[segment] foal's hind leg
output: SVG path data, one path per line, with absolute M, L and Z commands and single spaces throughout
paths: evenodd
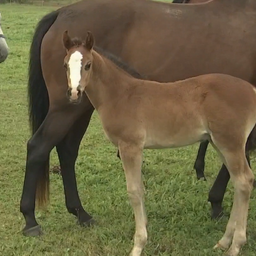
M 136 225 L 136 229 L 134 237 L 134 246 L 129 256 L 140 256 L 145 245 L 147 241 L 147 232 L 146 225 L 147 221 L 145 209 L 144 204 L 144 190 L 142 184 L 141 170 L 142 160 L 142 150 L 138 147 L 125 144 L 119 145 L 119 149 L 123 166 L 125 173 L 127 186 L 127 190 L 130 202 L 134 212 Z
M 88 126 L 91 116 L 93 112 L 93 108 L 91 105 L 86 112 L 76 121 L 63 140 L 56 146 L 60 162 L 64 189 L 66 206 L 68 211 L 76 216 L 77 216 L 79 224 L 84 225 L 89 225 L 93 223 L 93 219 L 84 209 L 81 203 L 78 193 L 75 172 L 75 164 L 78 154 L 80 143 L 85 132 Z
M 227 254 L 227 255 L 232 256 L 237 256 L 242 246 L 246 241 L 246 229 L 249 201 L 251 191 L 254 178 L 253 174 L 247 162 L 243 148 L 243 145 L 237 146 L 237 150 L 229 150 L 225 147 L 221 147 L 221 144 L 213 140 L 222 157 L 226 166 L 227 166 L 233 183 L 235 191 L 234 196 L 234 200 L 229 220 L 226 229 L 225 233 L 221 240 L 217 244 L 214 248 L 218 248 L 218 247 L 227 249 L 232 241 L 232 244 Z M 221 149 L 225 148 L 225 150 Z
M 230 176 L 228 171 L 225 165 L 223 164 L 213 185 L 209 193 L 208 200 L 211 204 L 212 209 L 211 212 L 211 216 L 213 219 L 217 219 L 219 217 L 223 215 L 223 209 L 222 204 L 227 186 L 228 182 L 229 182 Z M 250 165 L 250 159 L 249 154 L 250 153 L 246 152 L 246 158 L 248 162 L 249 167 Z
M 198 179 L 202 179 L 206 180 L 205 177 L 204 173 L 205 163 L 205 156 L 209 142 L 210 141 L 205 141 L 201 143 L 200 144 L 199 149 L 198 151 L 196 160 L 194 164 L 194 169 L 196 170 L 197 178 Z
M 35 203 L 37 184 L 40 178 L 46 170 L 45 170 L 48 160 L 50 152 L 54 146 L 56 146 L 65 136 L 70 128 L 73 124 L 76 119 L 81 115 L 82 111 L 81 107 L 73 106 L 69 105 L 64 107 L 59 106 L 59 108 L 54 110 L 50 110 L 48 114 L 43 123 L 37 131 L 32 137 L 29 141 L 27 147 L 27 159 L 25 176 L 23 190 L 20 205 L 20 209 L 24 216 L 26 222 L 26 226 L 23 230 L 23 235 L 36 236 L 41 234 L 41 229 L 37 222 L 35 218 Z
M 225 234 L 215 247 L 219 247 L 228 248 L 228 247 L 232 241 L 232 244 L 227 254 L 227 255 L 232 256 L 238 255 L 241 248 L 246 242 L 246 229 L 248 212 L 250 195 L 252 190 L 254 177 L 252 172 L 242 152 L 240 154 L 236 153 L 225 157 L 230 173 L 232 181 L 234 185 L 234 201 L 229 221 L 228 222 Z

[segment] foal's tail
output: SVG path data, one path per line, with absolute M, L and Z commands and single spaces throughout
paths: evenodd
M 40 126 L 44 120 L 48 112 L 49 104 L 49 99 L 47 90 L 45 82 L 43 77 L 41 65 L 41 57 L 40 53 L 41 49 L 41 45 L 43 38 L 49 29 L 55 21 L 58 15 L 58 10 L 44 16 L 38 24 L 34 34 L 30 49 L 29 73 L 28 86 L 29 113 L 30 126 L 33 134 L 34 134 Z M 37 185 L 37 192 L 36 196 L 37 200 L 39 206 L 43 206 L 47 202 L 49 198 L 49 164 L 48 162 L 45 171 L 40 178 Z

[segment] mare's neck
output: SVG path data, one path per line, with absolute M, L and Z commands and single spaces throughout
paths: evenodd
M 87 87 L 85 91 L 88 97 L 92 104 L 97 111 L 102 106 L 110 103 L 114 103 L 115 100 L 119 100 L 124 96 L 131 86 L 131 80 L 135 80 L 133 78 L 109 60 L 99 54 L 95 51 L 93 51 L 93 57 L 92 70 L 90 76 L 90 80 Z
M 222 6 L 226 6 L 232 8 L 243 8 L 247 7 L 250 8 L 254 8 L 256 7 L 255 2 L 255 0 L 213 0 L 212 3 L 212 4 L 216 4 L 220 6 L 220 7 Z

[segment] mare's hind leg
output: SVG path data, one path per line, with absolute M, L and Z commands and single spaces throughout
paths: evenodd
M 62 141 L 56 146 L 60 162 L 64 188 L 66 206 L 68 211 L 76 216 L 77 216 L 79 224 L 84 225 L 89 225 L 93 223 L 92 217 L 86 212 L 82 206 L 78 193 L 75 172 L 75 164 L 78 154 L 80 143 L 85 132 L 88 126 L 91 116 L 93 112 L 93 108 L 91 107 L 76 121 L 68 133 Z
M 134 246 L 129 256 L 140 256 L 145 245 L 147 241 L 147 232 L 146 225 L 147 221 L 145 209 L 144 204 L 144 190 L 142 184 L 141 170 L 142 160 L 142 149 L 136 146 L 132 145 L 124 144 L 122 143 L 119 147 L 120 154 L 124 169 L 126 178 L 128 196 L 135 215 L 136 228 L 134 238 Z
M 224 196 L 230 177 L 229 173 L 225 165 L 223 164 L 213 185 L 209 193 L 208 200 L 211 204 L 212 209 L 211 210 L 211 216 L 213 219 L 217 219 L 217 218 L 222 216 L 223 215 L 223 211 L 222 204 Z
M 223 209 L 222 204 L 224 196 L 230 177 L 229 173 L 225 165 L 223 164 L 213 185 L 209 193 L 208 200 L 211 204 L 212 209 L 211 210 L 211 216 L 213 219 L 217 219 L 217 218 L 222 216 L 223 214 Z M 250 159 L 248 151 L 246 154 L 246 158 L 248 162 L 248 163 L 250 167 Z
M 23 230 L 23 235 L 36 236 L 41 234 L 41 229 L 35 218 L 35 203 L 37 184 L 40 177 L 45 173 L 48 162 L 50 152 L 54 146 L 55 146 L 64 138 L 68 131 L 75 121 L 81 114 L 83 110 L 82 103 L 79 107 L 74 105 L 65 105 L 65 107 L 60 105 L 58 109 L 50 110 L 41 126 L 28 142 L 27 149 L 27 157 L 25 177 L 20 205 L 20 210 L 23 214 L 26 222 L 26 226 Z
M 209 142 L 210 141 L 205 141 L 201 143 L 200 144 L 199 149 L 198 151 L 196 160 L 194 164 L 194 169 L 196 170 L 197 178 L 198 179 L 202 179 L 206 180 L 204 173 L 205 163 L 205 156 Z

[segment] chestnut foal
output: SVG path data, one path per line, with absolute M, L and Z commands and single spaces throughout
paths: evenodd
M 247 82 L 231 76 L 222 74 L 212 74 L 200 76 L 172 83 L 161 83 L 136 79 L 127 74 L 113 63 L 93 50 L 94 40 L 93 36 L 89 31 L 85 42 L 70 38 L 66 30 L 63 35 L 63 43 L 67 53 L 64 60 L 68 83 L 68 95 L 70 102 L 79 104 L 84 91 L 99 114 L 106 136 L 119 150 L 125 173 L 129 198 L 135 214 L 136 228 L 134 239 L 134 246 L 131 252 L 130 256 L 140 256 L 147 240 L 146 217 L 143 199 L 143 186 L 141 176 L 142 152 L 144 148 L 166 148 L 186 146 L 198 142 L 208 140 L 219 154 L 223 162 L 227 167 L 234 185 L 234 201 L 230 217 L 224 235 L 214 248 L 226 248 L 230 247 L 226 255 L 233 256 L 238 255 L 241 247 L 246 241 L 246 230 L 249 202 L 254 176 L 246 160 L 245 151 L 245 145 L 248 137 L 256 123 L 256 92 L 253 86 Z

